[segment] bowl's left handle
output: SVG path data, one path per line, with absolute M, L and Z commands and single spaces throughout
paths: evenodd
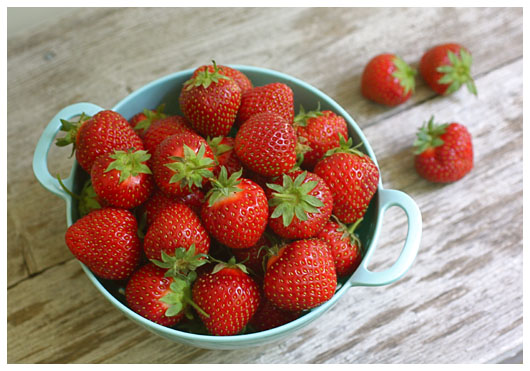
M 69 120 L 84 113 L 84 114 L 91 116 L 104 109 L 99 106 L 91 103 L 82 102 L 70 105 L 64 108 L 56 114 L 48 124 L 42 134 L 38 142 L 34 153 L 33 162 L 33 170 L 36 177 L 40 184 L 45 188 L 56 195 L 66 200 L 69 196 L 60 185 L 56 177 L 51 175 L 48 169 L 47 159 L 49 150 L 57 134 L 61 127 L 61 119 Z M 64 183 L 70 186 L 74 179 L 65 179 Z
M 422 228 L 422 220 L 419 208 L 413 199 L 405 193 L 397 190 L 380 189 L 379 194 L 379 211 L 382 216 L 388 208 L 396 206 L 404 210 L 408 220 L 408 229 L 403 248 L 398 258 L 389 269 L 378 272 L 370 271 L 367 267 L 373 252 L 376 249 L 371 247 L 362 262 L 348 282 L 352 286 L 380 286 L 389 284 L 396 281 L 404 275 L 411 266 L 416 256 L 420 244 Z M 377 243 L 377 237 L 372 242 L 374 248 Z

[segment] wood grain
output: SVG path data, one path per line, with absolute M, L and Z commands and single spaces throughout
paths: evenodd
M 522 55 L 522 9 L 516 8 L 358 8 L 218 8 L 105 8 L 88 8 L 32 32 L 8 38 L 8 74 L 7 295 L 7 358 L 9 363 L 476 363 L 501 362 L 522 353 L 522 213 L 523 178 L 522 173 Z M 355 287 L 319 320 L 278 344 L 235 351 L 210 351 L 168 342 L 133 324 L 107 302 L 90 283 L 64 244 L 65 204 L 42 188 L 32 176 L 31 163 L 34 147 L 47 122 L 61 107 L 86 100 L 109 108 L 138 87 L 169 73 L 202 64 L 214 58 L 219 62 L 261 66 L 291 74 L 319 88 L 339 102 L 358 121 L 377 156 L 385 188 L 401 189 L 413 197 L 420 207 L 424 222 L 421 247 L 414 265 L 404 278 L 387 287 Z M 456 39 L 473 51 L 478 99 L 462 90 L 449 97 L 437 97 L 419 80 L 415 96 L 403 106 L 387 109 L 363 100 L 358 90 L 362 68 L 371 56 L 391 49 L 413 64 L 430 45 Z M 439 121 L 459 121 L 471 130 L 475 151 L 474 171 L 457 183 L 437 186 L 420 179 L 413 169 L 411 147 L 417 128 L 433 114 Z M 400 252 L 406 232 L 406 217 L 399 208 L 387 210 L 378 246 L 369 267 L 380 271 L 391 265 Z M 71 165 L 68 150 L 52 148 L 48 159 L 51 172 L 67 176 Z M 196 27 L 197 14 L 212 20 L 207 27 Z

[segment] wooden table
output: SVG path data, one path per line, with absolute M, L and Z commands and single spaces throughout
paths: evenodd
M 523 81 L 523 23 L 522 8 L 432 9 L 242 8 L 103 9 L 91 8 L 46 24 L 34 31 L 8 37 L 7 216 L 7 359 L 9 363 L 463 363 L 522 362 L 523 310 L 523 205 Z M 65 204 L 38 184 L 31 171 L 32 152 L 46 124 L 62 107 L 85 100 L 109 108 L 142 85 L 170 73 L 208 63 L 213 57 L 220 64 L 244 64 L 271 68 L 302 79 L 330 95 L 351 114 L 363 130 L 377 156 L 385 188 L 400 189 L 413 197 L 423 213 L 423 237 L 415 264 L 401 280 L 389 286 L 353 288 L 323 317 L 289 338 L 271 346 L 232 351 L 211 351 L 172 343 L 138 327 L 107 302 L 86 277 L 64 243 Z M 479 93 L 476 98 L 463 89 L 450 97 L 437 97 L 419 78 L 416 94 L 404 105 L 391 109 L 365 101 L 358 92 L 362 68 L 372 56 L 384 52 L 396 52 L 415 67 L 426 48 L 447 41 L 457 41 L 470 48 L 474 57 L 473 73 Z M 466 125 L 473 136 L 476 163 L 473 171 L 459 182 L 437 186 L 421 179 L 413 170 L 411 148 L 417 128 L 433 114 L 438 121 L 457 121 Z M 380 270 L 392 265 L 402 247 L 406 231 L 406 217 L 399 208 L 388 210 L 371 269 Z M 49 156 L 49 169 L 67 177 L 72 163 L 68 150 L 53 148 Z

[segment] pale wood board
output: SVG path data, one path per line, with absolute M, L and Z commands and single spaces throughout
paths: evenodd
M 190 9 L 99 9 L 95 8 L 41 27 L 38 31 L 8 38 L 8 155 L 7 354 L 9 363 L 470 363 L 501 362 L 518 351 L 522 358 L 522 191 L 522 10 L 517 8 L 481 9 L 371 9 L 298 8 Z M 48 121 L 61 107 L 86 100 L 109 108 L 137 88 L 165 74 L 206 63 L 213 58 L 224 63 L 256 65 L 285 72 L 316 86 L 339 102 L 357 120 L 377 156 L 385 188 L 401 189 L 413 197 L 422 211 L 424 225 L 420 250 L 414 265 L 404 278 L 388 287 L 354 287 L 326 315 L 279 344 L 239 351 L 210 351 L 172 343 L 137 327 L 109 304 L 90 283 L 64 244 L 65 210 L 63 202 L 43 189 L 32 176 L 31 161 L 35 144 Z M 436 97 L 419 79 L 416 94 L 404 105 L 391 110 L 368 102 L 359 95 L 361 69 L 371 56 L 390 49 L 414 65 L 429 46 L 454 39 L 467 46 L 473 53 L 478 99 L 463 90 L 450 97 Z M 440 121 L 453 120 L 466 124 L 473 135 L 476 165 L 473 172 L 457 183 L 443 186 L 431 184 L 419 178 L 413 170 L 411 148 L 416 129 L 433 113 Z M 398 255 L 407 231 L 405 213 L 393 207 L 386 213 L 378 247 L 370 266 L 377 271 L 389 267 Z M 71 165 L 68 150 L 51 149 L 48 167 L 66 177 Z M 194 20 L 211 15 L 208 27 L 197 27 Z

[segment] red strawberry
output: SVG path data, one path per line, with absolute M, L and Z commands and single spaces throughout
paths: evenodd
M 234 248 L 230 249 L 230 251 L 236 259 L 238 261 L 243 263 L 254 275 L 258 279 L 264 277 L 264 268 L 268 254 L 270 248 L 272 244 L 265 232 L 253 246 L 246 248 Z
M 330 218 L 333 206 L 333 200 L 331 192 L 324 180 L 315 174 L 305 171 L 297 170 L 283 175 L 283 177 L 267 185 L 272 191 L 267 191 L 270 209 L 269 227 L 279 236 L 288 239 L 304 239 L 316 236 L 323 227 L 325 222 Z
M 129 123 L 123 116 L 116 112 L 109 110 L 103 110 L 92 117 L 82 114 L 78 123 L 62 120 L 62 124 L 61 131 L 67 132 L 66 136 L 57 140 L 56 143 L 59 146 L 64 146 L 72 144 L 76 154 L 76 158 L 80 166 L 88 173 L 90 173 L 92 165 L 96 158 L 104 154 L 111 153 L 115 150 L 127 150 L 131 148 L 138 150 L 144 149 L 141 138 L 134 132 Z
M 189 250 L 193 244 L 196 254 L 207 254 L 210 247 L 210 239 L 206 230 L 197 215 L 186 205 L 176 203 L 161 210 L 158 215 L 148 227 L 144 240 L 144 250 L 148 259 L 153 259 L 158 260 L 162 259 L 162 251 L 169 255 L 175 255 L 175 249 L 182 248 Z
M 420 74 L 429 86 L 437 93 L 441 95 L 445 95 L 450 94 L 458 90 L 464 83 L 470 92 L 477 95 L 477 91 L 470 71 L 472 63 L 472 57 L 468 50 L 459 44 L 450 43 L 435 46 L 429 50 L 422 56 L 419 67 Z
M 347 125 L 345 119 L 329 110 L 320 111 L 319 106 L 316 110 L 307 112 L 301 106 L 299 114 L 294 118 L 294 124 L 299 143 L 308 147 L 308 151 L 304 152 L 302 167 L 312 170 L 316 164 L 316 162 L 324 156 L 327 151 L 339 146 L 339 134 L 345 137 L 348 137 Z
M 280 249 L 278 255 L 270 258 L 267 264 L 264 283 L 264 291 L 267 298 L 277 307 L 284 310 L 293 311 L 307 310 L 317 306 L 329 300 L 334 294 L 337 284 L 337 278 L 334 264 L 330 249 L 326 242 L 320 239 L 314 238 L 313 239 L 297 240 Z
M 139 112 L 132 117 L 129 121 L 130 125 L 142 139 L 145 133 L 152 123 L 168 116 L 163 113 L 164 105 L 161 105 L 155 110 L 144 109 L 142 112 Z
M 76 194 L 66 187 L 59 176 L 57 176 L 58 181 L 63 190 L 68 193 L 71 197 L 77 201 L 77 209 L 80 216 L 86 216 L 90 211 L 98 209 L 109 206 L 109 205 L 96 194 L 92 185 L 92 181 L 90 179 L 86 180 L 80 193 Z
M 148 263 L 133 273 L 128 282 L 125 289 L 125 296 L 127 304 L 133 311 L 150 320 L 158 324 L 169 327 L 178 323 L 182 320 L 191 301 L 191 290 L 189 282 L 185 280 L 166 276 L 165 274 L 167 270 L 159 267 L 152 263 Z
M 184 196 L 190 193 L 193 193 L 207 183 L 208 179 L 213 175 L 212 171 L 215 166 L 214 155 L 211 149 L 205 140 L 197 134 L 187 133 L 182 133 L 170 136 L 163 140 L 157 148 L 152 159 L 151 167 L 156 183 L 163 192 L 170 196 Z
M 231 78 L 237 83 L 240 88 L 242 93 L 252 88 L 253 86 L 250 80 L 245 74 L 238 70 L 227 66 L 219 65 L 218 70 L 221 74 Z M 194 71 L 192 77 L 196 77 L 201 71 L 202 73 L 207 67 L 210 73 L 215 73 L 215 67 L 213 64 L 207 66 L 205 65 L 200 67 Z
M 195 213 L 199 214 L 204 200 L 204 194 L 200 189 L 194 192 L 180 197 L 170 197 L 164 194 L 160 189 L 156 188 L 152 195 L 143 205 L 143 211 L 145 212 L 147 225 L 150 225 L 155 220 L 159 213 L 167 207 L 171 206 L 177 203 L 183 204 L 191 208 Z
M 346 142 L 341 135 L 341 147 L 328 151 L 325 157 L 318 162 L 314 169 L 314 173 L 321 177 L 329 187 L 333 196 L 334 205 L 333 209 L 333 213 L 341 222 L 349 224 L 354 222 L 363 217 L 370 202 L 377 190 L 379 179 L 379 171 L 377 167 L 370 157 L 354 148 L 351 148 L 352 142 L 351 138 Z
M 389 106 L 396 106 L 403 103 L 409 99 L 415 88 L 415 78 L 416 71 L 399 57 L 393 54 L 381 54 L 370 60 L 363 71 L 361 83 L 361 91 L 364 97 L 377 103 Z
M 130 209 L 138 206 L 147 200 L 154 188 L 155 184 L 149 168 L 146 163 L 150 156 L 145 150 L 130 150 L 126 151 L 116 150 L 111 154 L 106 154 L 99 157 L 95 161 L 92 167 L 91 174 L 92 183 L 96 194 L 108 204 L 116 207 Z
M 337 275 L 339 277 L 347 276 L 353 273 L 359 265 L 362 259 L 361 242 L 358 237 L 354 232 L 358 225 L 363 219 L 361 218 L 355 223 L 349 226 L 347 226 L 337 220 L 329 220 L 320 232 L 317 237 L 327 242 L 330 248 L 333 257 Z
M 256 114 L 264 112 L 276 113 L 283 117 L 291 125 L 294 118 L 294 97 L 292 89 L 287 84 L 276 82 L 262 86 L 254 87 L 248 90 L 242 95 L 240 108 L 237 117 L 236 125 L 239 126 Z
M 226 169 L 222 167 L 218 179 L 212 179 L 212 188 L 206 195 L 207 202 L 202 206 L 201 218 L 207 230 L 216 240 L 230 248 L 246 248 L 255 245 L 266 228 L 268 213 L 267 199 L 263 189 L 253 182 L 241 177 L 242 171 L 234 173 L 228 179 Z
M 138 265 L 141 257 L 141 243 L 137 233 L 138 226 L 135 217 L 129 210 L 113 208 L 104 208 L 95 210 L 78 220 L 67 229 L 65 236 L 66 243 L 73 255 L 84 264 L 97 276 L 104 279 L 121 280 L 128 278 Z
M 414 144 L 416 148 L 415 153 L 415 167 L 419 175 L 432 182 L 441 183 L 453 182 L 459 180 L 472 170 L 473 166 L 473 148 L 471 135 L 465 126 L 457 123 L 445 124 L 435 124 L 432 116 L 428 123 L 423 125 L 417 133 L 417 139 Z
M 230 131 L 235 121 L 238 110 L 241 103 L 241 89 L 233 79 L 222 74 L 214 62 L 214 73 L 205 68 L 194 77 L 185 82 L 180 94 L 179 99 L 180 108 L 195 130 L 204 136 L 226 136 Z
M 206 273 L 199 276 L 192 288 L 192 299 L 205 313 L 199 312 L 199 316 L 211 334 L 222 336 L 235 335 L 241 332 L 248 323 L 258 308 L 260 300 L 259 288 L 255 281 L 243 270 L 245 266 L 237 265 L 233 259 L 226 264 L 219 263 L 211 273 Z
M 242 124 L 236 135 L 234 149 L 238 157 L 243 164 L 251 170 L 261 175 L 269 177 L 280 175 L 290 170 L 296 164 L 296 135 L 293 126 L 280 116 L 274 113 L 264 112 L 255 115 Z
M 188 122 L 184 117 L 177 115 L 173 115 L 165 118 L 154 121 L 151 124 L 146 130 L 143 136 L 144 147 L 152 156 L 155 152 L 157 147 L 163 140 L 172 135 L 188 132 L 194 133 Z
M 249 324 L 257 331 L 263 331 L 278 327 L 285 324 L 295 320 L 300 317 L 301 313 L 282 310 L 278 308 L 271 302 L 263 297 L 257 311 L 251 319 Z
M 235 140 L 234 138 L 230 137 L 219 136 L 211 139 L 208 138 L 207 141 L 213 152 L 217 161 L 217 165 L 213 171 L 214 177 L 218 177 L 221 167 L 223 166 L 226 168 L 228 176 L 242 169 L 242 165 L 234 150 Z

